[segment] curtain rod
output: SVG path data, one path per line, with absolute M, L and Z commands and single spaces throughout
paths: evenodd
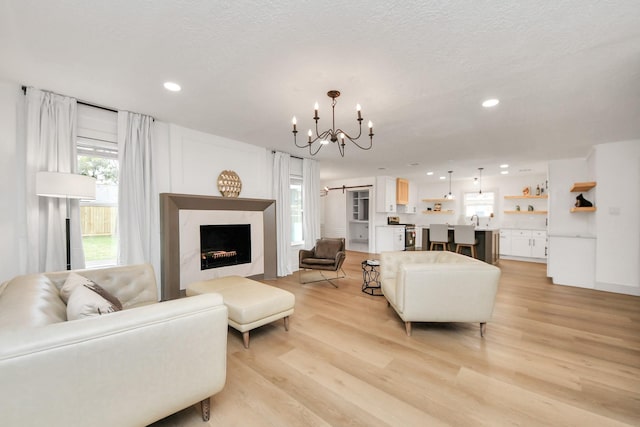
M 76 99 L 76 102 L 79 104 L 104 110 L 116 113 L 118 113 L 118 110 L 94 104 L 79 100 Z M 22 88 L 23 93 L 26 95 L 26 93 L 27 87 L 23 85 Z
M 285 151 L 285 153 L 290 155 L 290 157 L 297 159 L 303 160 L 304 158 L 293 155 L 289 153 L 286 153 Z M 274 154 L 277 152 L 274 150 L 272 150 L 272 154 Z

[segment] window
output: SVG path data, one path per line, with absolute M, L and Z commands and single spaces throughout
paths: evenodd
M 117 264 L 118 175 L 117 126 L 117 113 L 102 109 L 78 104 L 78 126 L 77 151 L 78 173 L 96 178 L 96 199 L 92 201 L 80 201 L 80 212 L 83 246 L 87 268 Z
M 476 215 L 479 217 L 490 217 L 494 212 L 494 204 L 495 196 L 494 192 L 487 192 L 479 193 L 476 192 L 472 193 L 464 193 L 464 201 L 465 217 L 470 217 Z
M 303 227 L 303 210 L 302 187 L 303 185 L 302 178 L 298 176 L 290 176 L 290 192 L 291 214 L 291 245 L 300 245 L 304 244 Z

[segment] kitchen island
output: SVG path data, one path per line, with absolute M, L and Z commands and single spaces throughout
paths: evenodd
M 499 259 L 499 252 L 500 238 L 499 229 L 487 228 L 476 228 L 475 233 L 475 237 L 478 242 L 476 246 L 477 258 L 490 264 L 496 264 Z M 422 241 L 421 250 L 429 250 L 430 245 L 429 228 L 425 227 L 422 230 Z M 455 251 L 454 235 L 454 229 L 452 225 L 449 228 L 450 247 L 452 251 Z

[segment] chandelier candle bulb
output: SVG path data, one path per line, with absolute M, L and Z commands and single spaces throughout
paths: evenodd
M 369 136 L 373 136 L 373 124 L 370 120 L 368 123 L 369 131 Z
M 358 117 L 358 120 L 362 120 L 361 113 L 361 108 L 360 104 L 357 104 L 356 108 Z
M 297 123 L 297 120 L 295 116 L 294 116 L 292 120 L 293 127 L 293 131 L 295 132 L 297 131 L 296 127 Z
M 312 142 L 312 131 L 313 130 L 309 129 L 308 134 L 308 141 L 310 145 Z
M 319 119 L 318 115 L 319 105 L 317 101 L 314 105 L 314 119 L 317 120 Z

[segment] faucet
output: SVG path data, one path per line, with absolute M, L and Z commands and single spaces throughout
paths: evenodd
M 472 215 L 470 219 L 473 224 L 474 220 L 474 216 L 476 218 L 475 225 L 478 226 L 479 226 L 479 216 L 477 214 L 473 214 L 475 215 Z

